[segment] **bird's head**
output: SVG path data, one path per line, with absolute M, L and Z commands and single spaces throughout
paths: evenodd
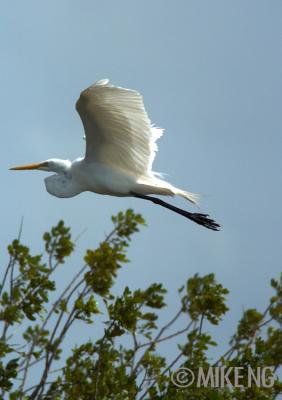
M 71 171 L 71 167 L 72 163 L 68 160 L 54 159 L 50 159 L 37 163 L 29 164 L 10 168 L 10 170 L 18 171 L 27 170 L 38 170 L 50 172 L 55 172 L 55 174 L 49 176 L 44 179 L 46 188 L 50 194 L 61 198 L 72 197 L 81 192 L 81 188 L 73 182 L 72 177 Z
M 67 172 L 70 168 L 72 163 L 68 160 L 54 159 L 48 159 L 48 160 L 37 163 L 28 164 L 20 166 L 18 166 L 10 168 L 10 170 L 20 171 L 25 170 L 40 170 L 50 172 L 63 173 Z

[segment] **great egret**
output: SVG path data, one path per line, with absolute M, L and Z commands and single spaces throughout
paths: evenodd
M 152 194 L 170 196 L 179 195 L 197 205 L 198 195 L 182 190 L 163 180 L 161 174 L 152 171 L 152 165 L 157 149 L 156 141 L 163 133 L 163 129 L 157 128 L 152 125 L 145 110 L 142 96 L 137 91 L 111 85 L 106 78 L 97 82 L 82 92 L 76 104 L 76 108 L 81 118 L 85 130 L 86 148 L 85 157 L 78 158 L 73 161 L 57 159 L 49 159 L 42 162 L 11 168 L 11 170 L 41 170 L 56 173 L 45 179 L 46 190 L 52 195 L 62 198 L 72 197 L 84 191 L 115 196 L 131 196 L 151 201 L 178 213 L 199 224 L 213 230 L 218 230 L 220 226 L 205 214 L 191 213 L 167 203 L 160 199 L 147 195 Z

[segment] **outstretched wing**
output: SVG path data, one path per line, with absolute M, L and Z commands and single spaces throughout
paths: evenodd
M 76 108 L 81 118 L 84 127 L 86 138 L 86 161 L 95 161 L 141 176 L 151 171 L 152 165 L 157 149 L 156 140 L 162 135 L 163 130 L 152 126 L 144 107 L 142 96 L 136 91 L 110 85 L 108 80 L 100 80 L 82 92 L 76 104 Z

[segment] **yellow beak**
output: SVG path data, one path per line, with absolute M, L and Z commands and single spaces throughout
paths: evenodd
M 28 165 L 18 166 L 10 168 L 10 170 L 31 170 L 40 169 L 40 168 L 48 165 L 48 163 L 46 162 L 39 162 L 41 163 L 26 164 Z

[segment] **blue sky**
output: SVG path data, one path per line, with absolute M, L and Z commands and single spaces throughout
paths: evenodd
M 269 280 L 281 272 L 281 216 L 282 74 L 282 1 L 232 0 L 122 1 L 59 1 L 17 0 L 1 2 L 0 44 L 1 130 L 1 248 L 0 259 L 2 267 L 7 262 L 6 245 L 16 236 L 21 216 L 25 216 L 22 240 L 36 252 L 41 252 L 41 234 L 62 218 L 72 228 L 74 236 L 87 229 L 79 241 L 77 254 L 67 272 L 71 276 L 80 265 L 79 258 L 86 249 L 95 247 L 110 228 L 110 216 L 129 207 L 143 214 L 148 224 L 134 239 L 129 254 L 132 263 L 124 267 L 119 276 L 115 291 L 121 292 L 125 286 L 144 288 L 153 281 L 161 282 L 169 289 L 167 318 L 178 306 L 177 288 L 191 275 L 215 272 L 218 280 L 231 290 L 228 300 L 230 311 L 223 322 L 223 328 L 212 330 L 221 342 L 226 343 L 244 309 L 251 307 L 264 308 L 270 295 Z M 209 214 L 224 227 L 220 233 L 206 230 L 167 210 L 139 200 L 108 197 L 87 193 L 65 200 L 52 197 L 44 190 L 44 172 L 13 173 L 7 169 L 14 165 L 44 160 L 53 157 L 74 159 L 84 153 L 83 129 L 73 106 L 81 90 L 101 78 L 109 78 L 113 84 L 136 89 L 143 94 L 146 108 L 152 121 L 158 126 L 165 128 L 165 133 L 159 142 L 159 151 L 154 164 L 154 170 L 167 173 L 170 181 L 181 188 L 202 194 L 201 210 Z M 175 199 L 173 204 L 190 209 L 190 205 L 182 199 Z M 64 284 L 66 273 L 64 269 L 58 279 Z

